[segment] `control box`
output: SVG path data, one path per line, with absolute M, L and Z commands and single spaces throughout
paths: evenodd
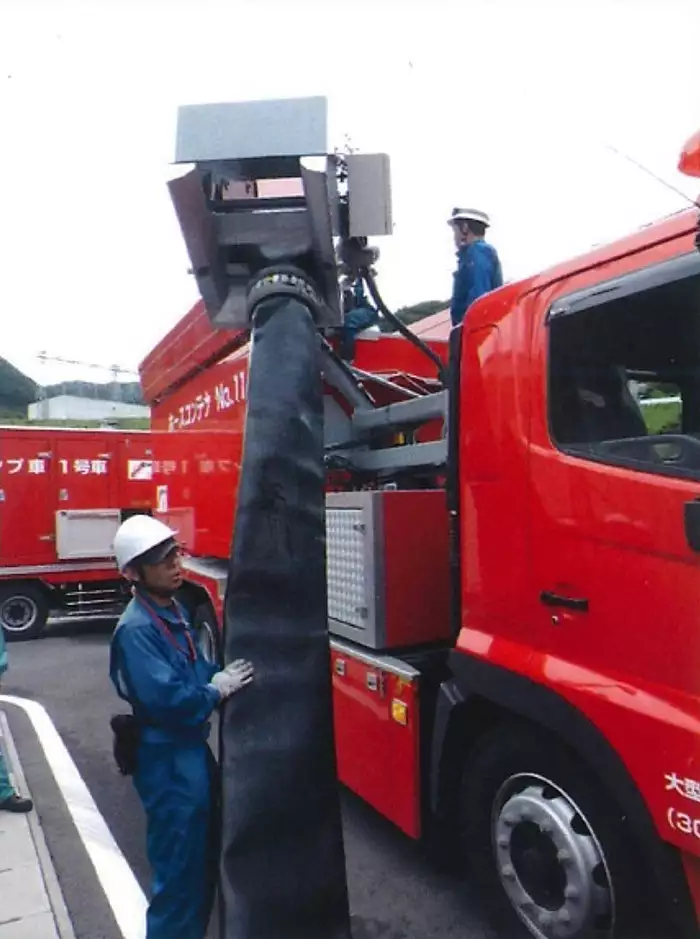
M 375 650 L 396 649 L 427 644 L 450 638 L 449 542 L 446 498 L 443 490 L 378 490 L 327 494 L 326 500 L 327 568 L 329 629 L 331 633 Z

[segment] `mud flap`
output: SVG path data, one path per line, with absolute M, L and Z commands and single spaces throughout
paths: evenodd
M 334 744 L 326 595 L 323 436 L 323 406 L 318 335 L 306 306 L 289 298 L 273 298 L 260 304 L 253 324 L 243 462 L 225 607 L 224 636 L 226 659 L 247 658 L 255 665 L 254 685 L 233 697 L 225 707 L 220 732 L 222 779 L 221 939 L 349 939 L 350 930 L 344 854 Z

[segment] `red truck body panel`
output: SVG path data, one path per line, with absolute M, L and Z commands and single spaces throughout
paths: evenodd
M 161 400 L 152 404 L 152 426 L 157 442 L 154 472 L 158 480 L 157 514 L 163 521 L 176 527 L 186 548 L 197 556 L 224 557 L 228 555 L 234 518 L 238 475 L 240 471 L 246 403 L 249 347 L 247 343 L 206 369 L 195 371 L 194 375 Z M 434 377 L 434 365 L 405 340 L 387 334 L 374 338 L 359 337 L 354 365 L 377 373 L 409 375 L 422 387 Z M 161 344 L 144 362 L 142 369 L 144 387 L 155 387 L 157 381 L 151 370 L 174 348 L 180 349 L 180 336 L 174 331 Z M 198 330 L 205 331 L 195 307 L 183 320 L 183 336 L 189 336 L 195 322 Z M 384 403 L 386 392 L 380 385 L 374 388 L 370 379 L 367 384 L 379 403 Z M 439 426 L 434 422 L 421 431 L 420 440 L 439 433 Z M 432 345 L 447 360 L 447 339 L 436 339 Z M 383 349 L 386 353 L 384 370 L 377 368 Z M 177 374 L 184 375 L 190 366 L 185 363 Z M 179 432 L 187 432 L 186 439 Z
M 386 492 L 383 502 L 385 617 L 386 619 L 386 648 L 410 648 L 427 642 L 450 641 L 449 566 L 449 534 L 446 504 L 441 492 L 428 490 L 406 493 Z M 408 496 L 402 501 L 398 496 Z
M 113 562 L 105 559 L 62 560 L 57 554 L 56 533 L 57 513 L 74 510 L 118 509 L 123 510 L 150 510 L 153 498 L 151 437 L 145 432 L 52 428 L 0 427 L 0 578 L 46 573 L 49 578 L 65 580 L 68 575 L 94 579 L 105 576 L 105 569 L 117 577 Z
M 143 396 L 150 405 L 156 406 L 199 372 L 213 368 L 226 357 L 248 345 L 248 334 L 244 331 L 214 329 L 206 313 L 204 303 L 200 299 L 145 358 L 139 367 Z M 425 378 L 435 378 L 435 368 L 418 349 L 399 336 L 377 332 L 376 336 L 366 334 L 360 338 L 354 363 L 360 369 L 381 374 L 389 372 L 402 372 Z M 421 322 L 415 330 L 443 360 L 447 360 L 447 340 L 449 336 L 449 314 L 440 313 Z M 190 403 L 185 394 L 182 406 Z
M 228 554 L 234 520 L 234 509 L 242 454 L 247 373 L 247 347 L 228 356 L 181 387 L 153 409 L 152 425 L 157 443 L 154 470 L 158 483 L 156 506 L 159 517 L 176 528 L 183 543 L 194 555 L 225 558 Z
M 206 313 L 204 303 L 200 300 L 191 309 L 159 343 L 144 360 L 139 368 L 144 399 L 152 404 L 162 399 L 165 395 L 174 390 L 197 371 L 220 360 L 225 354 L 247 343 L 247 335 L 242 331 L 214 330 Z

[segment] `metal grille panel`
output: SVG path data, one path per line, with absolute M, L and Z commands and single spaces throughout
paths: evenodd
M 365 514 L 363 509 L 345 508 L 340 509 L 326 508 L 327 554 L 328 617 L 364 630 L 367 625 L 368 604 L 366 593 L 366 551 Z

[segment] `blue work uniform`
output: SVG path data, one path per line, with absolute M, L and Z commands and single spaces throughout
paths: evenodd
M 485 241 L 478 240 L 468 245 L 464 245 L 457 251 L 458 265 L 454 275 L 453 292 L 450 309 L 453 327 L 461 323 L 468 308 L 477 298 L 503 285 L 502 269 L 498 255 L 494 247 Z
M 214 895 L 216 859 L 212 857 L 214 842 L 213 806 L 214 762 L 208 743 L 211 714 L 221 699 L 218 691 L 208 684 L 218 668 L 207 662 L 199 652 L 185 613 L 179 605 L 164 607 L 147 598 L 148 607 L 137 593 L 123 613 L 110 643 L 110 676 L 119 696 L 130 703 L 141 730 L 133 782 L 147 815 L 147 852 L 153 875 L 152 896 L 147 914 L 147 939 L 204 939 Z
M 0 750 L 0 803 L 12 797 L 16 793 L 10 779 L 7 767 L 3 755 L 2 750 Z M 0 676 L 6 672 L 8 667 L 8 660 L 3 630 L 0 625 Z
M 371 304 L 365 292 L 362 280 L 358 278 L 354 284 L 352 290 L 353 299 L 351 309 L 345 311 L 343 325 L 340 331 L 341 339 L 341 355 L 347 360 L 354 358 L 355 346 L 355 339 L 359 333 L 377 324 L 379 320 L 379 312 Z

